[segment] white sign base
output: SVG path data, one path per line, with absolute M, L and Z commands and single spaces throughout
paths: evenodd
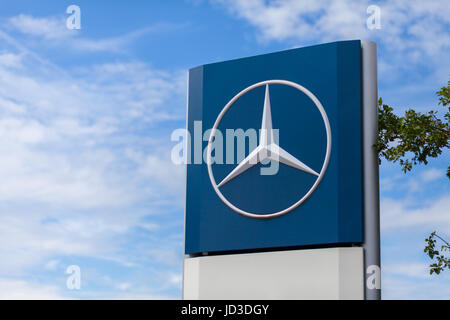
M 362 247 L 342 247 L 336 248 L 293 250 L 256 253 L 217 255 L 195 257 L 185 256 L 184 266 L 183 299 L 364 299 L 364 256 Z

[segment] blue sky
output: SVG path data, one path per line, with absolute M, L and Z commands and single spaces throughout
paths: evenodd
M 223 1 L 182 0 L 176 1 L 2 1 L 0 9 L 0 198 L 0 297 L 59 298 L 179 298 L 181 294 L 181 271 L 183 236 L 183 168 L 170 162 L 171 131 L 185 126 L 186 76 L 187 69 L 201 64 L 325 42 L 348 39 L 364 39 L 377 41 L 379 57 L 379 95 L 400 112 L 409 107 L 424 111 L 437 106 L 436 91 L 449 80 L 450 11 L 447 1 L 249 1 L 237 0 Z M 424 238 L 435 229 L 444 237 L 450 238 L 450 194 L 445 172 L 450 157 L 447 151 L 439 158 L 404 175 L 398 165 L 383 163 L 381 167 L 381 198 L 383 298 L 450 298 L 450 277 L 447 271 L 439 277 L 426 275 L 428 261 L 423 252 Z M 67 290 L 65 269 L 70 265 L 80 265 L 82 282 L 80 290 Z M 371 3 L 381 7 L 381 29 L 370 30 L 366 28 L 367 8 Z M 66 9 L 71 3 L 81 7 L 81 30 L 68 30 Z

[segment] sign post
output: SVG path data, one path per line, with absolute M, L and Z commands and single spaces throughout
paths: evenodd
M 378 156 L 374 147 L 378 134 L 378 103 L 377 74 L 377 55 L 376 44 L 372 42 L 362 41 L 362 63 L 363 105 L 363 151 L 364 171 L 363 175 L 364 183 L 364 243 L 365 271 L 366 275 L 365 282 L 365 298 L 369 300 L 377 300 L 381 299 L 381 280 L 380 257 L 380 228 L 379 205 L 379 175 Z
M 188 142 L 187 161 L 183 298 L 192 299 L 380 299 L 380 289 L 378 163 L 374 146 L 377 134 L 377 100 L 376 47 L 374 43 L 356 40 L 337 42 L 205 65 L 190 70 L 189 77 L 187 130 L 194 143 L 192 151 Z

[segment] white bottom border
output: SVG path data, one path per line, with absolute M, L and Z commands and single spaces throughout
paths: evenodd
M 293 250 L 257 253 L 233 254 L 194 257 L 184 256 L 183 299 L 328 299 L 364 299 L 364 262 L 363 247 L 341 247 L 335 248 Z

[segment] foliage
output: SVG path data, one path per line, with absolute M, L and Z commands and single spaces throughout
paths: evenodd
M 403 116 L 398 116 L 394 113 L 392 108 L 384 104 L 381 97 L 378 102 L 378 116 L 379 132 L 376 146 L 379 156 L 379 162 L 381 163 L 382 158 L 392 162 L 397 162 L 401 165 L 403 172 L 410 171 L 414 165 L 422 163 L 426 165 L 429 159 L 438 157 L 445 149 L 450 148 L 450 81 L 436 93 L 439 98 L 439 104 L 446 108 L 443 118 L 439 118 L 439 112 L 435 111 L 430 111 L 426 113 L 417 112 L 411 109 L 407 110 Z M 450 259 L 445 256 L 444 253 L 450 251 L 450 244 L 434 232 L 425 240 L 427 244 L 424 250 L 432 261 L 430 265 L 430 274 L 439 274 L 447 268 L 450 268 Z M 436 238 L 444 243 L 440 248 L 440 250 L 436 249 Z M 450 178 L 450 166 L 447 167 L 447 177 Z
M 437 94 L 440 98 L 440 105 L 445 106 L 449 105 L 443 119 L 440 118 L 437 111 L 430 111 L 426 113 L 417 112 L 411 109 L 407 110 L 403 116 L 398 116 L 394 113 L 392 108 L 382 102 L 381 97 L 379 100 L 379 113 L 378 117 L 379 133 L 376 147 L 379 154 L 379 162 L 383 157 L 388 161 L 397 162 L 401 165 L 404 172 L 410 171 L 414 165 L 420 163 L 427 164 L 429 159 L 438 157 L 443 150 L 450 147 L 450 127 L 449 123 L 450 117 L 450 80 L 447 86 L 442 88 Z M 447 175 L 450 179 L 450 165 L 447 170 Z
M 450 259 L 444 256 L 444 251 L 450 251 L 450 244 L 442 238 L 435 233 L 437 232 L 432 232 L 429 237 L 425 239 L 427 244 L 424 250 L 433 262 L 430 266 L 430 275 L 434 273 L 439 274 L 447 268 L 450 268 Z M 436 241 L 435 237 L 444 243 L 441 246 L 440 250 L 436 250 Z

